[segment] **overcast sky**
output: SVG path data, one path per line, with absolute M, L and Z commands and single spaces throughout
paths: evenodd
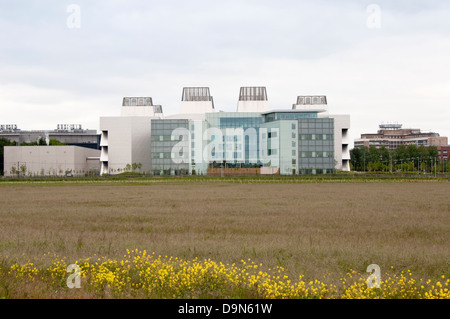
M 55 129 L 57 124 L 82 124 L 84 128 L 98 129 L 100 116 L 119 116 L 123 96 L 152 96 L 154 104 L 162 104 L 165 115 L 178 114 L 182 90 L 186 86 L 209 86 L 217 110 L 236 111 L 239 88 L 243 86 L 266 86 L 271 109 L 290 109 L 299 95 L 327 95 L 330 113 L 351 115 L 351 138 L 358 138 L 362 133 L 375 132 L 380 123 L 400 123 L 405 126 L 438 132 L 442 136 L 450 136 L 450 0 L 398 0 L 384 1 L 347 0 L 337 1 L 262 0 L 248 1 L 161 1 L 114 0 L 94 1 L 28 0 L 14 1 L 0 0 L 0 124 L 16 124 L 22 129 Z

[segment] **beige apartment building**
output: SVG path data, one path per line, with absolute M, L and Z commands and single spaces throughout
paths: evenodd
M 433 146 L 448 145 L 448 138 L 440 135 L 434 132 L 423 132 L 419 129 L 406 128 L 402 128 L 402 124 L 380 124 L 377 133 L 371 133 L 361 134 L 361 138 L 354 140 L 354 147 L 367 146 L 367 147 L 374 146 L 378 148 L 384 146 L 390 150 L 393 150 L 402 145 L 408 145 L 413 144 L 419 146 Z

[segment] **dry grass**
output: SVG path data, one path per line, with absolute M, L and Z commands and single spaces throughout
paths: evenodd
M 382 272 L 397 272 L 408 269 L 425 278 L 437 278 L 442 275 L 450 276 L 449 264 L 450 256 L 450 182 L 330 183 L 286 184 L 244 184 L 209 182 L 129 184 L 125 183 L 67 184 L 62 182 L 53 184 L 5 185 L 0 186 L 0 260 L 7 263 L 32 261 L 37 264 L 49 262 L 43 255 L 49 253 L 75 260 L 101 255 L 110 258 L 122 258 L 126 248 L 144 250 L 158 254 L 190 259 L 197 257 L 228 263 L 249 259 L 266 267 L 282 266 L 295 277 L 302 273 L 307 278 L 338 282 L 339 278 L 352 269 L 364 273 L 368 265 L 374 263 L 380 265 Z

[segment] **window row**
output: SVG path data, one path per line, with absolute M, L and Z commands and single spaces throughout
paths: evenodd
M 332 134 L 300 134 L 300 140 L 334 140 L 334 135 Z
M 151 140 L 154 141 L 182 141 L 182 140 L 187 138 L 187 136 L 179 135 L 152 135 Z
M 187 157 L 187 154 L 185 154 L 181 152 L 180 153 L 176 152 L 153 152 L 152 154 L 152 158 L 155 159 L 169 159 L 182 158 Z
M 303 158 L 332 158 L 334 157 L 334 153 L 333 152 L 313 151 L 301 151 L 300 153 L 300 157 Z

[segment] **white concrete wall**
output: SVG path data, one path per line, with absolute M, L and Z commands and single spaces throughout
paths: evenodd
M 282 120 L 280 124 L 280 174 L 285 175 L 292 175 L 294 168 L 297 175 L 298 173 L 298 121 L 294 120 L 290 121 L 286 120 Z M 295 164 L 292 164 L 292 159 L 295 159 Z M 295 125 L 295 130 L 292 129 L 292 125 Z M 295 133 L 295 138 L 292 137 L 292 133 Z M 292 155 L 292 151 L 294 151 L 296 155 Z
M 165 119 L 186 119 L 194 121 L 204 121 L 205 119 L 205 113 L 193 113 L 189 114 L 178 114 L 165 116 L 164 120 Z
M 125 117 L 128 116 L 139 116 L 156 117 L 160 118 L 164 117 L 162 113 L 155 113 L 154 110 L 154 106 L 122 106 L 121 111 L 121 116 Z
M 132 163 L 139 163 L 143 165 L 140 169 L 140 172 L 150 173 L 151 169 L 151 118 L 142 118 L 138 119 L 134 118 L 132 121 Z
M 180 105 L 180 114 L 198 114 L 211 113 L 215 112 L 212 101 L 182 101 Z
M 349 134 L 350 124 L 350 115 L 340 115 L 330 114 L 327 116 L 334 119 L 334 151 L 335 155 L 336 167 L 335 168 L 339 170 L 350 171 L 350 146 L 349 148 L 350 140 Z M 319 118 L 326 115 L 319 114 Z
M 101 158 L 102 165 L 101 174 L 117 174 L 123 172 L 127 164 L 142 163 L 141 172 L 149 172 L 151 168 L 151 121 L 152 117 L 143 117 L 100 117 L 100 129 L 102 133 L 102 138 L 100 142 L 102 147 Z
M 26 166 L 25 176 L 63 176 L 67 171 L 71 171 L 74 176 L 82 176 L 93 169 L 100 170 L 100 161 L 92 159 L 88 160 L 86 158 L 96 158 L 100 156 L 100 151 L 93 149 L 74 146 L 6 146 L 4 149 L 4 166 L 5 176 L 18 176 L 17 173 L 13 175 L 11 172 L 13 167 L 20 172 L 20 166 Z
M 294 106 L 293 104 L 293 109 L 296 110 L 309 111 L 313 111 L 318 112 L 324 114 L 322 115 L 328 114 L 328 105 L 324 104 L 306 105 L 301 105 L 295 104 Z
M 268 101 L 255 101 L 248 100 L 244 101 L 238 101 L 237 112 L 264 112 L 269 111 L 269 106 Z

